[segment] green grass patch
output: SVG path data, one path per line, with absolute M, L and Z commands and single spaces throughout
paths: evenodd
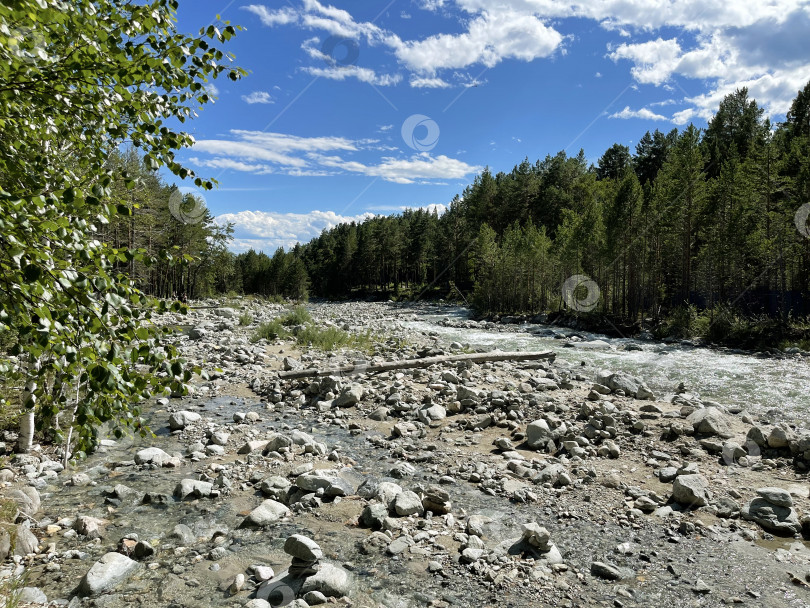
M 243 312 L 239 317 L 239 326 L 249 326 L 254 322 L 254 318 L 252 314 L 248 312 Z
M 20 604 L 20 597 L 25 586 L 26 574 L 22 576 L 12 576 L 0 581 L 0 600 L 2 608 L 17 608 Z
M 271 340 L 275 340 L 279 338 L 285 338 L 289 336 L 289 333 L 282 323 L 280 319 L 274 319 L 271 321 L 262 323 L 256 330 L 250 338 L 251 342 L 257 342 L 262 339 Z
M 296 342 L 302 346 L 307 346 L 325 351 L 329 351 L 344 347 L 365 351 L 370 351 L 373 347 L 374 340 L 370 331 L 362 334 L 353 334 L 334 327 L 320 328 L 310 324 L 296 334 Z
M 303 305 L 295 306 L 292 311 L 282 317 L 281 320 L 282 325 L 287 326 L 303 325 L 314 322 L 310 314 Z

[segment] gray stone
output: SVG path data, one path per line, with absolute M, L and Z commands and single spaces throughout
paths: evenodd
M 211 483 L 198 480 L 188 479 L 182 479 L 177 485 L 174 490 L 174 496 L 182 500 L 189 498 L 199 498 L 208 497 L 211 495 L 213 488 L 213 484 Z
M 37 587 L 23 587 L 16 599 L 21 604 L 33 603 L 36 604 L 47 604 L 48 600 L 46 595 L 42 590 Z
M 431 486 L 425 493 L 422 503 L 425 511 L 430 511 L 434 514 L 441 515 L 449 513 L 452 506 L 450 499 L 449 493 L 439 486 Z
M 207 336 L 208 332 L 205 328 L 201 327 L 193 327 L 188 332 L 188 336 L 190 340 L 199 340 Z
M 305 580 L 300 590 L 300 594 L 306 594 L 312 592 L 319 592 L 328 597 L 342 597 L 350 594 L 352 587 L 352 577 L 348 571 L 341 567 L 328 563 L 322 563 L 320 569 L 316 573 Z
M 388 510 L 386 506 L 380 503 L 373 503 L 364 507 L 360 517 L 360 523 L 365 526 L 373 530 L 380 530 L 388 514 Z
M 212 444 L 220 446 L 226 446 L 230 436 L 230 434 L 224 431 L 218 431 L 211 434 L 210 441 Z
M 249 454 L 257 452 L 263 451 L 270 441 L 266 440 L 253 440 L 247 442 L 240 447 L 237 453 L 240 454 Z
M 702 475 L 696 474 L 678 476 L 673 483 L 673 490 L 672 499 L 685 506 L 694 507 L 700 507 L 708 505 L 710 496 L 708 488 L 709 486 L 707 481 Z
M 92 482 L 91 478 L 85 473 L 77 473 L 72 475 L 70 479 L 70 485 L 78 487 L 86 486 L 91 484 Z
M 746 436 L 747 442 L 752 442 L 761 448 L 763 447 L 767 447 L 768 443 L 767 434 L 767 429 L 757 426 L 752 426 L 749 430 Z
M 791 507 L 784 507 L 775 505 L 762 498 L 756 498 L 742 508 L 741 513 L 742 518 L 749 521 L 753 521 L 766 530 L 780 536 L 792 536 L 801 532 L 802 527 L 795 509 Z
M 295 481 L 295 485 L 308 492 L 316 492 L 320 489 L 327 489 L 332 483 L 334 473 L 331 471 L 315 471 L 315 472 L 304 474 L 297 477 Z
M 289 515 L 290 511 L 286 506 L 272 499 L 268 499 L 263 502 L 251 512 L 242 523 L 243 527 L 247 526 L 262 527 L 269 525 Z
M 93 596 L 112 589 L 120 584 L 139 568 L 139 563 L 119 553 L 111 552 L 106 554 L 97 562 L 93 565 L 82 580 L 79 586 L 79 594 L 87 596 Z
M 387 552 L 392 555 L 398 555 L 405 551 L 414 544 L 413 540 L 410 536 L 406 535 L 402 535 L 390 543 L 387 548 Z
M 293 557 L 309 562 L 319 560 L 323 558 L 323 552 L 317 543 L 311 539 L 302 535 L 296 534 L 287 538 L 284 545 L 284 552 Z
M 99 526 L 102 524 L 102 520 L 89 516 L 80 516 L 74 521 L 73 528 L 77 533 L 90 539 L 99 538 L 102 536 Z
M 290 436 L 279 433 L 272 433 L 264 447 L 264 453 L 273 452 L 277 452 L 284 448 L 290 448 L 293 444 L 293 440 Z
M 298 369 L 302 367 L 302 364 L 298 360 L 292 357 L 286 356 L 283 359 L 282 363 L 284 371 L 289 371 Z
M 1 527 L 0 528 L 0 564 L 7 558 L 11 551 L 11 536 L 8 531 Z
M 171 456 L 161 449 L 156 447 L 150 447 L 137 452 L 135 456 L 135 463 L 140 465 L 147 464 L 153 464 L 161 467 L 168 466 L 179 466 L 179 460 Z
M 20 557 L 30 554 L 38 552 L 39 542 L 35 535 L 31 531 L 27 521 L 16 526 L 13 535 L 13 554 Z
M 392 482 L 381 482 L 377 485 L 376 492 L 376 498 L 382 502 L 386 507 L 390 509 L 396 496 L 403 491 L 402 487 Z
M 173 529 L 172 533 L 170 534 L 170 538 L 175 538 L 179 540 L 182 545 L 193 545 L 197 539 L 191 528 L 184 524 L 178 524 Z
M 645 384 L 641 384 L 636 392 L 635 397 L 640 400 L 655 400 L 656 396 Z
M 17 510 L 25 515 L 32 516 L 36 514 L 39 510 L 41 505 L 41 499 L 39 493 L 34 487 L 27 486 L 22 487 L 10 490 L 6 493 L 6 498 L 13 500 L 17 505 Z
M 769 447 L 776 449 L 783 448 L 787 448 L 792 440 L 794 439 L 794 434 L 789 432 L 783 428 L 779 427 L 774 427 L 768 436 L 767 442 Z
M 462 551 L 461 556 L 461 563 L 473 563 L 477 561 L 483 557 L 485 550 L 478 548 L 467 548 Z
M 635 396 L 641 384 L 640 380 L 622 372 L 617 372 L 610 375 L 607 380 L 606 384 L 614 391 L 622 390 L 627 396 Z
M 389 411 L 385 406 L 380 406 L 372 412 L 369 416 L 370 419 L 376 421 L 385 421 L 388 417 Z
M 547 422 L 543 419 L 539 419 L 529 424 L 526 432 L 527 442 L 530 448 L 535 449 L 554 449 L 554 433 L 550 428 Z
M 421 515 L 425 512 L 420 497 L 415 493 L 406 489 L 398 494 L 393 501 L 393 510 L 400 516 L 406 516 L 416 514 Z
M 596 577 L 608 580 L 622 580 L 622 574 L 618 568 L 612 565 L 596 561 L 591 564 L 590 569 L 591 574 Z
M 659 470 L 658 473 L 659 480 L 663 483 L 669 483 L 673 481 L 677 476 L 677 469 L 674 467 L 664 467 Z
M 343 389 L 338 397 L 334 401 L 334 405 L 337 407 L 350 407 L 355 405 L 360 402 L 364 394 L 362 386 L 354 384 Z
M 169 420 L 169 427 L 172 431 L 185 429 L 189 425 L 202 419 L 199 413 L 188 411 L 179 411 L 170 415 Z
M 286 498 L 288 491 L 292 484 L 286 478 L 278 476 L 272 476 L 265 479 L 261 482 L 260 489 L 263 494 L 268 497 L 278 501 L 281 501 Z
M 788 491 L 777 487 L 765 487 L 757 489 L 757 494 L 773 505 L 784 507 L 793 507 L 793 501 L 792 497 Z
M 446 409 L 442 406 L 437 404 L 424 409 L 419 410 L 418 416 L 423 422 L 427 424 L 432 421 L 437 421 L 445 419 L 447 415 Z
M 550 534 L 548 530 L 535 522 L 532 522 L 522 525 L 522 538 L 528 542 L 531 545 L 545 552 L 549 548 Z
M 319 605 L 327 603 L 327 598 L 324 594 L 319 591 L 311 591 L 304 594 L 303 600 L 310 606 L 315 605 Z
M 721 411 L 713 407 L 701 409 L 695 411 L 687 417 L 687 421 L 692 425 L 695 432 L 698 433 L 711 436 L 715 435 L 727 439 L 732 437 L 734 433 L 731 429 L 730 425 Z
M 264 565 L 257 565 L 253 567 L 253 574 L 255 579 L 260 582 L 272 579 L 276 575 L 272 567 Z

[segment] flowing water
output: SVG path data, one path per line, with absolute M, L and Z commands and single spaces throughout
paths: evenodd
M 530 351 L 555 350 L 559 359 L 574 368 L 584 362 L 587 369 L 607 369 L 626 372 L 641 377 L 660 398 L 666 398 L 674 392 L 679 383 L 683 382 L 688 390 L 706 399 L 712 399 L 728 406 L 739 406 L 753 413 L 764 413 L 775 408 L 788 418 L 800 421 L 810 413 L 810 359 L 805 357 L 765 358 L 713 349 L 624 338 L 614 338 L 582 331 L 537 324 L 503 325 L 497 331 L 443 326 L 439 323 L 444 319 L 459 321 L 468 318 L 467 309 L 454 307 L 441 309 L 436 308 L 423 310 L 401 324 L 412 331 L 437 332 L 443 342 L 455 341 L 475 347 Z M 563 341 L 554 336 L 581 336 L 586 342 L 575 343 L 572 348 L 563 347 Z M 594 348 L 586 343 L 596 340 L 605 341 L 610 348 Z

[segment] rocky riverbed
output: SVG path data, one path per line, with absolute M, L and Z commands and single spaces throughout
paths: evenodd
M 154 438 L 105 441 L 97 453 L 65 471 L 48 445 L 9 458 L 0 473 L 1 495 L 17 502 L 17 523 L 0 532 L 0 580 L 22 589 L 21 605 L 199 607 L 338 604 L 348 606 L 710 606 L 730 604 L 781 606 L 810 606 L 810 508 L 810 434 L 803 422 L 701 398 L 672 378 L 673 394 L 665 399 L 628 373 L 565 361 L 446 363 L 423 369 L 284 380 L 278 370 L 336 367 L 465 352 L 465 344 L 444 342 L 438 332 L 409 330 L 401 321 L 441 313 L 443 307 L 358 303 L 309 305 L 318 324 L 376 331 L 373 352 L 315 352 L 288 340 L 250 342 L 257 325 L 282 314 L 282 307 L 246 300 L 230 304 L 206 302 L 183 318 L 167 316 L 162 322 L 187 328 L 179 341 L 186 356 L 213 371 L 209 380 L 197 380 L 189 397 L 157 399 L 147 410 Z M 252 325 L 238 325 L 242 312 L 252 313 Z M 2 437 L 10 454 L 15 437 Z

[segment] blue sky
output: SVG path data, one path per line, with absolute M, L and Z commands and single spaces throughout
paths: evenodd
M 647 130 L 705 126 L 723 96 L 744 85 L 774 121 L 782 120 L 791 100 L 810 77 L 810 49 L 805 40 L 810 27 L 809 1 L 717 2 L 706 0 L 595 0 L 583 4 L 554 0 L 269 0 L 261 4 L 236 0 L 181 0 L 177 28 L 190 34 L 220 18 L 245 28 L 225 47 L 250 74 L 235 84 L 222 78 L 212 84 L 217 103 L 207 105 L 187 127 L 197 141 L 179 157 L 204 176 L 217 178 L 221 186 L 203 197 L 217 219 L 235 223 L 234 252 L 252 247 L 267 252 L 308 240 L 340 221 L 398 212 L 407 207 L 446 206 L 485 167 L 506 172 L 527 156 L 531 162 L 562 150 L 574 156 L 582 147 L 592 163 L 615 141 L 633 147 Z

